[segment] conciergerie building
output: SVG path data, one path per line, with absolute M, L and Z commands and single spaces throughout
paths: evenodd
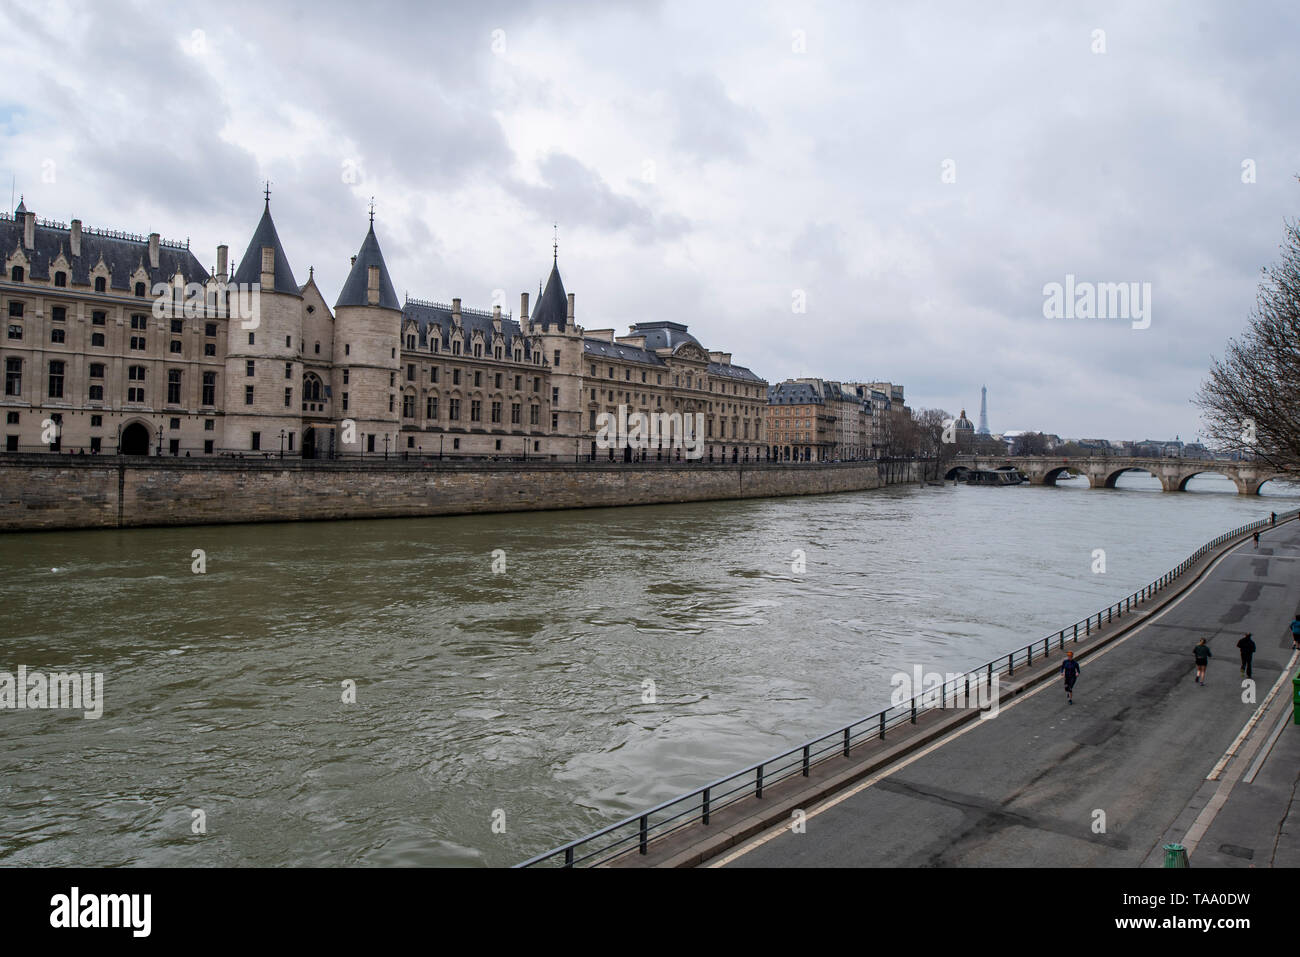
M 386 457 L 676 459 L 681 451 L 596 448 L 600 413 L 703 413 L 705 461 L 760 461 L 772 455 L 765 434 L 768 383 L 723 352 L 706 350 L 680 322 L 660 319 L 636 323 L 621 337 L 612 329 L 584 330 L 575 320 L 575 296 L 564 289 L 555 252 L 549 277 L 531 314 L 528 293 L 521 293 L 519 316 L 461 306 L 461 301 L 398 300 L 375 232 L 374 215 L 332 308 L 310 274 L 299 284 L 273 221 L 268 197 L 244 256 L 231 264 L 226 245 L 218 246 L 215 267 L 206 270 L 187 246 L 160 238 L 41 220 L 21 201 L 12 216 L 0 213 L 0 305 L 7 327 L 0 349 L 4 373 L 4 448 L 7 452 L 184 456 Z M 251 315 L 237 308 L 251 288 L 258 290 Z

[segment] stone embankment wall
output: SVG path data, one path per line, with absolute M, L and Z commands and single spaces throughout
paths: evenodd
M 419 516 L 653 504 L 830 493 L 868 489 L 895 482 L 917 481 L 917 468 L 912 463 L 860 463 L 785 465 L 703 464 L 649 464 L 309 462 L 95 458 L 9 455 L 0 458 L 0 530 L 11 531 Z

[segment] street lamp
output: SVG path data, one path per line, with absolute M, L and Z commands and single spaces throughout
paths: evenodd
M 283 428 L 280 431 L 280 457 L 282 461 L 284 454 L 284 445 L 286 436 L 286 432 Z
M 160 457 L 161 453 L 163 436 L 163 428 L 161 423 L 158 428 L 158 442 L 156 455 Z
M 388 454 L 390 438 L 387 432 L 384 436 L 384 444 L 385 448 L 384 457 L 386 461 L 388 458 Z
M 443 445 L 445 436 L 443 434 L 439 434 L 439 460 L 441 461 L 443 457 Z

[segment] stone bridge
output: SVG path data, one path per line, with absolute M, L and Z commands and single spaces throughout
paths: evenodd
M 1164 491 L 1184 491 L 1189 480 L 1197 475 L 1212 473 L 1224 475 L 1234 482 L 1240 495 L 1257 494 L 1264 483 L 1272 479 L 1294 480 L 1298 476 L 1288 475 L 1262 463 L 1175 458 L 1156 458 L 1028 456 L 957 455 L 947 467 L 946 479 L 954 479 L 960 469 L 995 469 L 1013 466 L 1036 485 L 1054 485 L 1057 479 L 1067 473 L 1086 476 L 1092 488 L 1113 488 L 1120 475 L 1130 470 L 1145 471 L 1159 479 Z

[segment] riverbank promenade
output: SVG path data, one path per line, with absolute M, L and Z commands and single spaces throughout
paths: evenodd
M 706 864 L 739 867 L 890 866 L 1159 867 L 1166 842 L 1186 845 L 1192 867 L 1299 866 L 1300 862 L 1300 808 L 1294 800 L 1300 776 L 1300 727 L 1292 722 L 1292 681 L 1297 664 L 1288 627 L 1300 604 L 1300 524 L 1291 521 L 1263 532 L 1257 549 L 1249 538 L 1224 550 L 1183 593 L 1132 622 L 1124 633 L 1079 655 L 1082 670 L 1071 706 L 1058 679 L 1045 680 L 1004 703 L 995 718 L 970 722 L 857 783 L 806 808 L 802 833 L 783 825 L 736 846 Z M 1251 631 L 1258 646 L 1253 663 L 1256 701 L 1245 703 L 1237 639 Z M 1213 652 L 1204 686 L 1196 684 L 1192 646 L 1206 637 Z

